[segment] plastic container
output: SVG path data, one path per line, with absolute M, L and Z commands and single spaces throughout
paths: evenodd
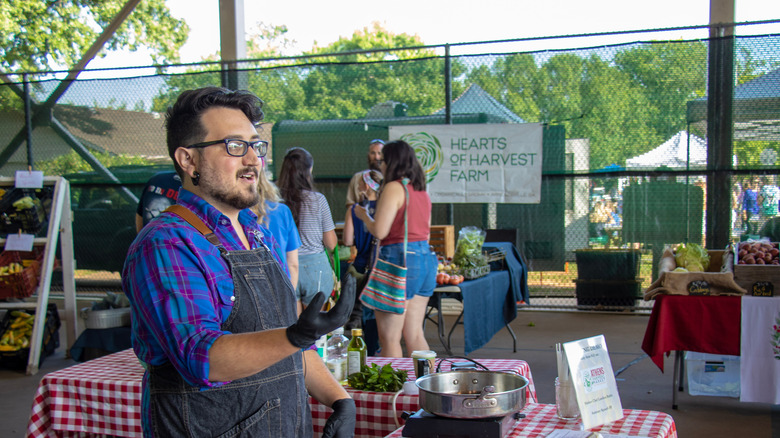
M 688 391 L 690 395 L 734 397 L 740 397 L 740 356 L 717 355 L 695 352 L 686 352 L 685 357 L 688 382 Z
M 81 316 L 85 323 L 85 327 L 88 329 L 103 329 L 119 327 L 130 326 L 131 322 L 130 313 L 130 308 L 125 308 L 98 310 L 93 310 L 89 308 L 83 308 L 81 311 Z
M 587 280 L 633 280 L 638 276 L 641 255 L 640 251 L 635 250 L 583 249 L 574 251 L 578 272 L 578 279 Z
M 3 251 L 0 255 L 0 266 L 6 266 L 13 263 L 17 263 L 25 267 L 19 272 L 0 276 L 0 299 L 11 298 L 25 298 L 31 296 L 36 290 L 38 283 L 38 276 L 40 272 L 40 266 L 39 262 L 32 260 L 25 263 L 17 251 Z
M 637 300 L 641 297 L 640 292 L 641 281 L 637 280 L 582 280 L 578 279 L 574 281 L 576 285 L 575 289 L 577 301 L 577 305 L 582 306 L 628 307 L 632 307 L 637 305 Z
M 341 327 L 333 331 L 331 336 L 327 343 L 327 359 L 326 363 L 329 370 L 336 380 L 343 385 L 347 385 L 347 371 L 348 345 L 350 341 L 344 334 L 344 329 Z

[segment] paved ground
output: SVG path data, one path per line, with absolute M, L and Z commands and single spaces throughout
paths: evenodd
M 553 383 L 557 373 L 554 344 L 558 342 L 565 342 L 601 334 L 605 335 L 614 368 L 618 374 L 618 386 L 623 407 L 662 411 L 674 416 L 679 437 L 780 437 L 780 407 L 763 404 L 741 403 L 737 399 L 722 397 L 689 396 L 686 392 L 678 393 L 679 410 L 672 410 L 672 356 L 665 360 L 666 373 L 662 373 L 640 350 L 648 316 L 617 313 L 554 312 L 523 310 L 511 325 L 518 338 L 518 352 L 513 354 L 511 337 L 505 329 L 499 332 L 487 345 L 471 354 L 471 358 L 512 358 L 525 360 L 529 363 L 539 400 L 543 403 L 554 403 Z M 46 359 L 40 373 L 34 376 L 26 376 L 20 372 L 0 370 L 0 410 L 2 417 L 0 424 L 0 438 L 20 438 L 24 435 L 34 392 L 41 377 L 46 373 L 74 364 L 72 360 L 65 358 L 62 348 Z M 431 346 L 442 358 L 446 352 L 438 341 L 435 324 L 428 324 L 426 334 Z M 463 355 L 462 326 L 455 330 L 452 340 L 455 355 Z M 447 325 L 454 322 L 454 316 L 446 316 Z

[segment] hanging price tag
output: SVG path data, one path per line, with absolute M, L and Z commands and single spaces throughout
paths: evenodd
M 6 240 L 4 250 L 9 251 L 24 251 L 28 252 L 33 250 L 34 239 L 34 235 L 30 234 L 16 233 L 18 234 L 9 234 Z
M 43 176 L 44 176 L 42 171 L 16 171 L 15 176 L 15 187 L 20 188 L 43 188 Z

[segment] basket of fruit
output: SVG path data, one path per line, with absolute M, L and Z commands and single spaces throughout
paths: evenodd
M 36 260 L 23 261 L 18 252 L 12 251 L 5 251 L 0 254 L 0 299 L 11 298 L 25 298 L 31 296 L 36 289 L 38 282 L 38 274 L 40 271 L 40 263 Z
M 7 312 L 0 325 L 0 364 L 3 368 L 14 369 L 23 369 L 27 366 L 30 350 L 30 342 L 36 312 L 29 310 L 13 310 Z M 42 349 L 38 365 L 41 365 L 45 357 L 51 355 L 59 346 L 59 330 L 61 323 L 55 303 L 50 303 L 47 308 L 42 338 Z

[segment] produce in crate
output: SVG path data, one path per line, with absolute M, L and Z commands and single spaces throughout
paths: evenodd
M 6 276 L 17 273 L 21 273 L 25 267 L 21 263 L 13 262 L 8 265 L 0 267 L 0 276 Z
M 704 272 L 708 271 L 710 262 L 710 257 L 707 250 L 699 245 L 694 243 L 681 243 L 675 251 L 675 261 L 677 266 L 676 271 L 700 272 Z
M 738 264 L 778 265 L 780 265 L 780 250 L 777 242 L 771 243 L 769 242 L 758 241 L 754 242 L 739 242 L 737 252 Z
M 20 349 L 29 347 L 30 335 L 31 337 L 35 316 L 22 311 L 11 311 L 11 315 L 16 318 L 10 324 L 8 328 L 0 338 L 0 351 L 16 351 Z

